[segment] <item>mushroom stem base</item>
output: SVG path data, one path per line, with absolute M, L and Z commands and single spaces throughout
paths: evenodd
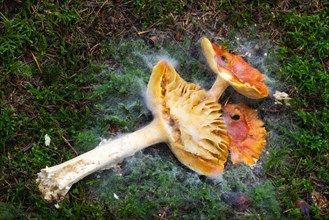
M 62 200 L 70 189 L 72 185 L 93 172 L 110 168 L 114 166 L 125 158 L 133 155 L 137 152 L 151 145 L 166 141 L 162 128 L 157 120 L 154 121 L 142 129 L 115 139 L 113 140 L 103 141 L 94 149 L 61 164 L 51 167 L 47 167 L 41 170 L 38 174 L 37 182 L 39 185 L 39 189 L 42 193 L 45 199 L 49 201 L 56 200 Z

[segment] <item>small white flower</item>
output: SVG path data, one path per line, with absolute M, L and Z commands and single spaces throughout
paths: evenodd
M 113 193 L 114 198 L 118 200 L 119 198 L 117 194 L 115 193 Z
M 57 209 L 61 208 L 60 207 L 58 203 L 57 203 L 53 206 Z
M 273 96 L 275 100 L 275 104 L 284 104 L 288 106 L 290 106 L 289 100 L 291 99 L 287 93 L 283 92 L 275 91 L 275 94 L 274 92 Z
M 51 141 L 51 139 L 49 135 L 47 133 L 44 138 L 45 138 L 45 146 L 49 146 Z
M 264 53 L 264 56 L 267 56 L 267 53 Z

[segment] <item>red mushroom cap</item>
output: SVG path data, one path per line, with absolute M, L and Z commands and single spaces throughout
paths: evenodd
M 244 104 L 227 104 L 223 109 L 223 115 L 224 119 L 227 129 L 228 135 L 230 139 L 230 146 L 229 148 L 231 156 L 231 161 L 235 164 L 241 162 L 243 162 L 249 165 L 253 165 L 259 158 L 266 144 L 266 131 L 263 126 L 263 122 L 258 118 L 256 110 L 250 108 Z
M 202 46 L 204 54 L 211 69 L 232 86 L 233 86 L 236 91 L 249 98 L 257 99 L 267 97 L 268 95 L 268 90 L 266 85 L 264 84 L 265 76 L 256 69 L 251 66 L 239 56 L 230 53 L 226 50 L 222 48 L 218 47 L 210 42 L 207 38 L 202 38 Z

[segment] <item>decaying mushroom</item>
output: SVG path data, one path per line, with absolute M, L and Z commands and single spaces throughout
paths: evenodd
M 201 46 L 205 57 L 211 70 L 217 74 L 217 78 L 215 82 L 209 92 L 209 96 L 217 100 L 218 100 L 226 88 L 231 85 L 236 91 L 245 96 L 249 98 L 256 99 L 263 98 L 268 96 L 268 90 L 266 86 L 263 81 L 265 80 L 265 76 L 256 69 L 251 66 L 240 57 L 236 55 L 232 54 L 227 51 L 223 49 L 218 47 L 210 42 L 207 38 L 203 37 L 201 40 Z
M 253 165 L 259 158 L 266 144 L 266 131 L 263 126 L 263 122 L 258 118 L 256 110 L 250 108 L 244 104 L 228 104 L 223 107 L 223 115 L 225 123 L 227 127 L 227 131 L 230 139 L 230 145 L 229 149 L 232 163 L 235 164 L 240 162 L 244 162 L 248 165 Z
M 206 92 L 196 85 L 191 83 L 185 82 L 178 74 L 173 67 L 169 66 L 166 61 L 160 61 L 154 68 L 147 89 L 147 99 L 148 105 L 154 116 L 154 120 L 147 126 L 137 131 L 109 141 L 102 142 L 94 149 L 59 165 L 43 169 L 38 174 L 37 181 L 41 192 L 46 200 L 62 200 L 73 184 L 90 174 L 96 171 L 110 168 L 136 152 L 143 149 L 148 146 L 161 142 L 167 142 L 175 155 L 183 164 L 200 174 L 211 176 L 215 176 L 222 173 L 228 154 L 228 138 L 221 112 L 221 106 L 215 101 L 206 98 Z
M 249 98 L 256 99 L 263 98 L 269 95 L 267 87 L 263 82 L 265 80 L 265 76 L 256 69 L 252 67 L 240 57 L 214 45 L 205 37 L 201 39 L 201 44 L 203 52 L 211 69 L 217 74 L 216 80 L 212 87 L 208 92 L 208 97 L 217 100 L 219 99 L 225 89 L 230 85 L 241 94 Z M 249 165 L 253 165 L 259 158 L 266 144 L 266 131 L 263 126 L 263 122 L 258 118 L 256 110 L 251 109 L 247 106 L 243 104 L 228 104 L 223 107 L 223 113 L 224 119 L 230 139 L 230 147 L 231 161 L 235 164 L 239 162 L 243 162 Z
M 185 165 L 198 173 L 209 176 L 215 176 L 223 172 L 224 166 L 228 152 L 228 138 L 221 112 L 221 107 L 216 101 L 205 99 L 206 95 L 206 91 L 194 84 L 185 82 L 176 72 L 174 68 L 163 64 L 159 66 L 162 70 L 153 72 L 149 82 L 148 93 L 150 102 L 149 107 L 153 113 L 155 118 L 159 118 L 165 121 L 163 123 L 166 127 L 169 126 L 166 131 L 170 137 L 167 140 L 171 149 L 178 159 Z

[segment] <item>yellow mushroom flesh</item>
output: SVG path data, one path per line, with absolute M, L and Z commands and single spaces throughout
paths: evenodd
M 149 95 L 155 103 L 160 103 L 162 105 L 150 104 L 153 113 L 161 115 L 160 118 L 166 121 L 165 125 L 170 127 L 168 130 L 169 138 L 168 140 L 170 148 L 177 158 L 185 165 L 191 169 L 201 174 L 209 176 L 215 176 L 222 173 L 228 152 L 227 148 L 228 144 L 228 138 L 221 112 L 221 106 L 215 101 L 206 99 L 206 91 L 194 84 L 185 82 L 176 72 L 172 67 L 168 66 L 163 70 L 168 72 L 159 73 L 161 80 L 157 77 L 157 83 L 161 85 L 161 91 L 155 91 L 149 88 Z M 160 87 L 152 82 L 150 85 L 156 85 L 155 89 Z

